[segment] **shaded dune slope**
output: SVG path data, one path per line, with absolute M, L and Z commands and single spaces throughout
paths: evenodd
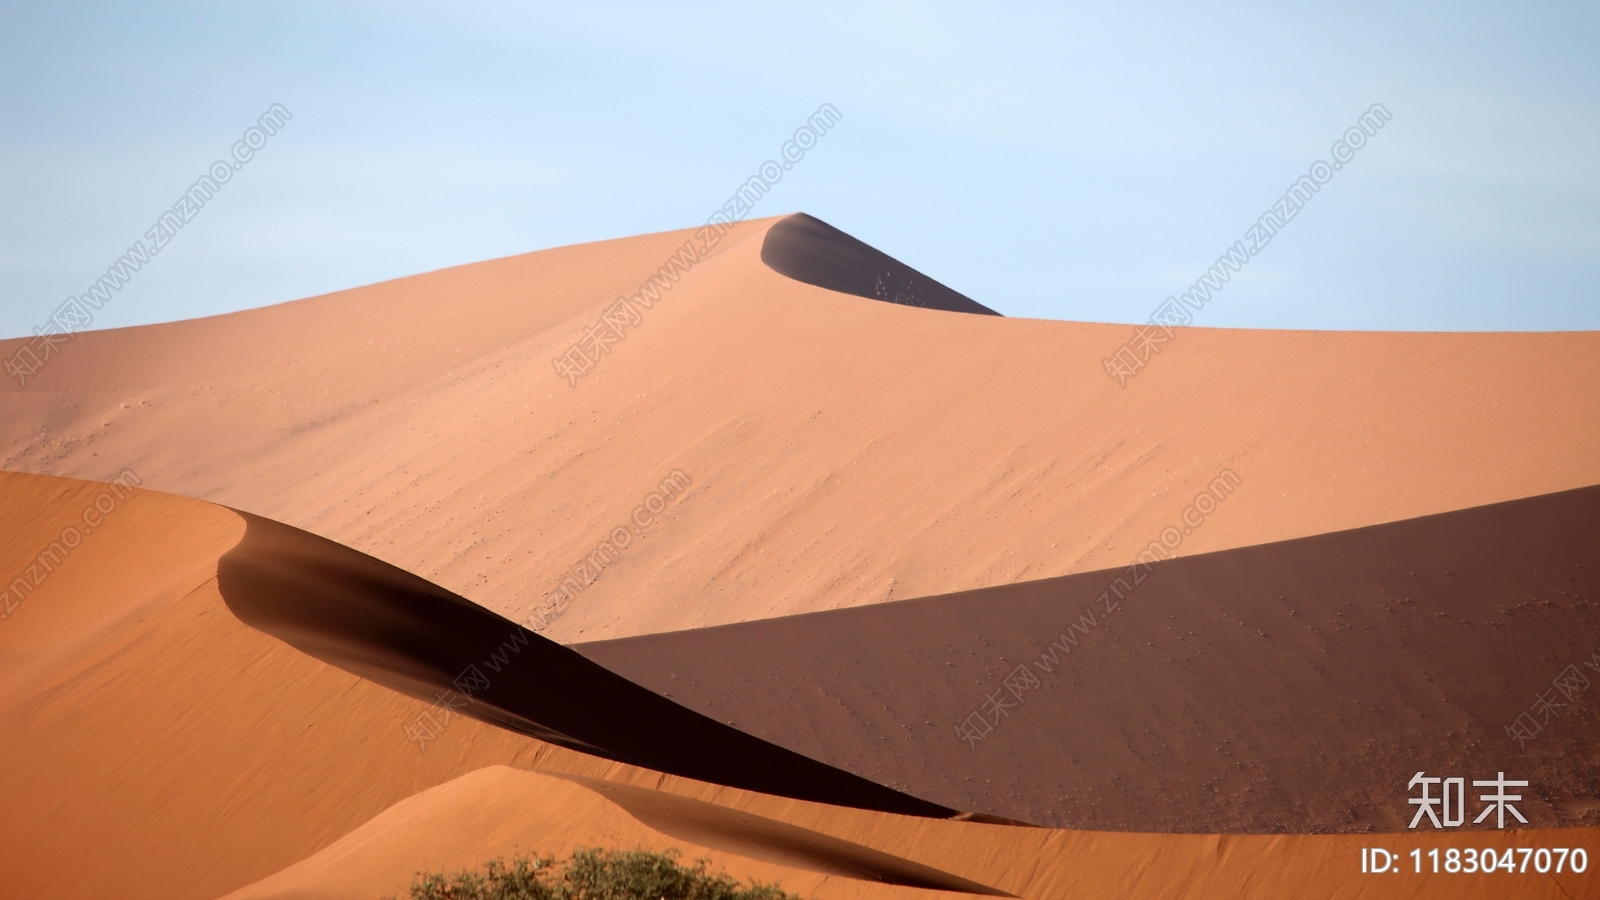
M 567 774 L 566 779 L 601 794 L 647 826 L 681 840 L 774 863 L 810 869 L 814 871 L 903 886 L 995 896 L 1014 896 L 982 884 L 842 839 L 755 814 L 638 786 Z
M 577 646 L 578 651 L 630 679 L 773 742 L 935 802 L 1055 827 L 1178 832 L 1404 831 L 1411 812 L 1406 785 L 1414 771 L 1491 779 L 1497 771 L 1532 782 L 1522 809 L 1535 825 L 1595 824 L 1600 790 L 1600 689 L 1562 696 L 1552 683 L 1565 669 L 1600 678 L 1600 486 L 1343 532 L 1158 562 L 1137 585 L 1120 569 L 917 600 Z M 1544 693 L 1563 705 L 1533 739 L 1519 744 L 1504 731 Z M 1013 706 L 990 711 L 997 725 L 978 742 L 964 742 L 954 727 L 982 708 L 993 691 Z M 1001 681 L 1028 665 L 1015 695 Z M 1121 577 L 1124 600 L 1105 593 Z
M 901 814 L 946 817 L 956 812 L 900 793 L 768 743 L 694 712 L 628 681 L 576 653 L 422 579 L 353 550 L 270 520 L 241 512 L 248 526 L 243 539 L 218 562 L 218 587 L 228 606 L 242 621 L 328 663 L 421 700 L 435 700 L 455 686 L 460 690 L 447 698 L 465 714 L 551 743 L 643 768 L 774 795 Z
M 761 246 L 761 260 L 777 272 L 795 280 L 832 291 L 919 308 L 995 316 L 999 314 L 826 223 L 802 212 L 780 219 L 767 230 Z
M 401 567 L 516 621 L 557 603 L 566 579 L 584 579 L 582 591 L 542 633 L 565 644 L 942 594 L 1127 565 L 1225 465 L 1245 484 L 1180 550 L 1190 554 L 1311 535 L 1600 483 L 1599 418 L 1571 413 L 1600 407 L 1600 335 L 1322 333 L 1184 328 L 1124 390 L 1100 365 L 1129 334 L 1126 326 L 963 315 L 864 299 L 787 278 L 761 260 L 774 219 L 740 223 L 675 282 L 574 387 L 551 367 L 620 296 L 636 292 L 695 235 L 685 231 L 545 250 L 214 318 L 77 335 L 25 389 L 0 378 L 0 467 L 105 480 L 130 466 L 150 488 L 207 499 L 305 529 Z M 674 468 L 692 477 L 693 487 L 599 572 L 577 570 Z

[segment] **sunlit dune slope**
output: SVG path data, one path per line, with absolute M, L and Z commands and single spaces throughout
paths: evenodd
M 400 802 L 314 856 L 232 895 L 229 900 L 326 897 L 367 898 L 404 890 L 416 871 L 453 871 L 477 867 L 495 856 L 544 855 L 563 857 L 582 847 L 678 849 L 686 862 L 702 858 L 737 877 L 781 883 L 786 890 L 810 897 L 936 897 L 927 890 L 1009 896 L 986 886 L 852 842 L 773 819 L 648 788 L 492 766 Z
M 533 611 L 555 618 L 543 632 L 562 642 L 611 638 L 947 593 L 1126 565 L 1226 466 L 1244 479 L 1240 491 L 1179 549 L 1192 554 L 1392 521 L 1600 483 L 1595 408 L 1600 407 L 1600 335 L 1327 333 L 1184 329 L 1123 389 L 1100 366 L 1129 335 L 1126 326 L 1014 319 L 919 308 L 828 290 L 779 274 L 761 260 L 772 219 L 739 225 L 713 246 L 688 230 L 549 250 L 215 318 L 79 335 L 26 386 L 0 384 L 0 467 L 105 480 L 129 466 L 151 487 L 224 503 L 318 533 L 399 566 L 517 621 Z M 632 295 L 672 258 L 653 303 L 574 385 L 553 367 L 621 295 Z M 668 477 L 687 479 L 687 492 L 663 502 L 658 488 Z M 872 285 L 884 274 L 850 270 L 839 286 Z
M 1417 770 L 1492 779 L 1499 770 L 1532 783 L 1523 811 L 1534 825 L 1600 824 L 1600 715 L 1600 693 L 1584 688 L 1600 663 L 1600 488 L 1585 489 L 1303 539 L 952 595 L 576 646 L 580 653 L 645 686 L 775 743 L 941 804 L 1057 827 L 1188 832 L 1404 831 L 1411 816 L 1406 784 Z M 1531 740 L 1516 741 L 1505 731 L 1543 693 L 1562 706 Z M 1552 684 L 1567 671 L 1569 696 Z
M 962 896 L 897 885 L 908 872 L 948 884 L 951 870 L 1019 896 L 1044 900 L 1101 900 L 1108 897 L 1207 900 L 1280 900 L 1286 898 L 1361 900 L 1497 900 L 1510 896 L 1532 900 L 1585 897 L 1595 873 L 1461 875 L 1361 874 L 1362 848 L 1382 845 L 1411 867 L 1410 850 L 1439 846 L 1429 835 L 1352 836 L 1162 835 L 1032 829 L 902 817 L 793 802 L 779 808 L 757 796 L 729 793 L 723 801 L 756 806 L 759 811 L 704 804 L 644 787 L 589 780 L 578 784 L 539 773 L 498 767 L 479 771 L 401 802 L 315 856 L 230 896 L 228 900 L 366 900 L 406 885 L 414 872 L 477 867 L 489 858 L 529 853 L 562 855 L 579 846 L 679 848 L 687 858 L 703 858 L 739 877 L 776 881 L 786 890 L 811 898 L 924 898 Z M 1594 846 L 1600 828 L 1475 834 L 1476 848 Z

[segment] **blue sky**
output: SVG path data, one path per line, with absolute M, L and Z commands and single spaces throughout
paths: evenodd
M 28 334 L 69 294 L 83 293 L 274 102 L 295 116 L 96 317 L 94 328 L 156 322 L 249 308 L 521 251 L 698 225 L 825 101 L 845 118 L 761 204 L 755 216 L 806 210 L 1009 316 L 1140 322 L 1167 296 L 1184 289 L 1374 102 L 1394 118 L 1198 316 L 1196 325 L 1321 329 L 1532 330 L 1600 328 L 1600 5 L 1444 5 L 1008 5 L 1002 12 L 938 4 L 696 4 L 676 9 L 618 4 L 401 3 L 127 4 L 7 2 L 0 10 L 0 238 L 0 337 Z

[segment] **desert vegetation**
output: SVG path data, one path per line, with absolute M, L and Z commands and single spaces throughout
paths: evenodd
M 585 848 L 576 850 L 566 861 L 558 863 L 553 857 L 519 856 L 508 861 L 496 858 L 478 870 L 449 873 L 417 873 L 410 888 L 408 900 L 801 900 L 775 886 L 752 882 L 746 886 L 724 873 L 709 873 L 706 860 L 697 860 L 691 867 L 680 864 L 675 849 L 662 852 Z

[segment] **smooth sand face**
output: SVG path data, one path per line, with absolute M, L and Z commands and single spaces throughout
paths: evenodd
M 740 225 L 572 388 L 551 365 L 618 295 L 632 292 L 693 233 L 668 233 L 534 253 L 212 319 L 81 335 L 26 389 L 0 385 L 0 464 L 9 469 L 104 479 L 132 466 L 150 487 L 221 502 L 318 533 L 402 567 L 513 619 L 555 608 L 558 585 L 632 517 L 674 469 L 691 479 L 687 494 L 662 506 L 543 632 L 558 641 L 597 640 L 946 593 L 1127 564 L 1226 466 L 1244 486 L 1179 548 L 1190 554 L 1368 525 L 1600 483 L 1599 417 L 1577 413 L 1600 408 L 1600 335 L 1327 333 L 1186 329 L 1124 389 L 1100 369 L 1128 327 L 956 314 L 865 300 L 793 281 L 760 261 L 766 220 Z
M 1203 833 L 1404 832 L 1413 813 L 1405 786 L 1417 770 L 1491 778 L 1500 770 L 1536 785 L 1521 810 L 1535 826 L 1600 825 L 1600 804 L 1592 799 L 1600 777 L 1600 706 L 1580 685 L 1600 675 L 1600 486 L 1351 531 L 1157 562 L 1147 568 L 1096 572 L 952 595 L 576 646 L 579 652 L 646 687 L 805 755 L 948 806 L 1056 827 Z M 1504 733 L 1541 691 L 1562 705 L 1533 739 L 1520 744 Z M 1551 684 L 1566 670 L 1574 676 L 1568 698 Z M 966 742 L 955 726 L 977 719 Z

